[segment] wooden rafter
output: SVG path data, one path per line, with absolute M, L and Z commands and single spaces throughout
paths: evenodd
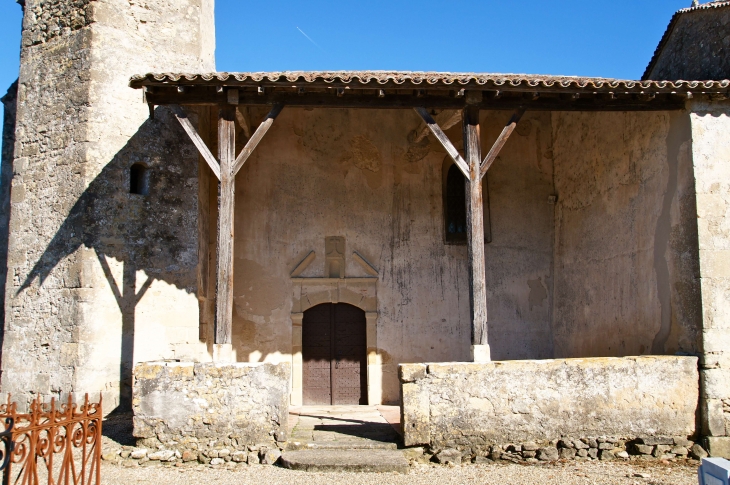
M 197 131 L 188 118 L 187 114 L 181 106 L 177 105 L 170 105 L 177 119 L 192 141 L 219 181 L 221 180 L 221 175 L 220 166 L 218 161 L 211 152 Z
M 461 122 L 462 114 L 461 110 L 444 110 L 433 118 L 443 131 L 455 126 L 457 123 Z M 430 131 L 427 125 L 425 123 L 416 129 L 415 136 L 413 140 L 414 143 L 418 143 L 427 137 Z
M 422 107 L 413 108 L 419 115 L 453 160 L 457 166 L 468 179 L 470 178 L 469 167 L 467 163 L 450 141 L 447 135 L 446 135 L 426 109 Z
M 283 108 L 283 105 L 279 104 L 275 104 L 262 122 L 253 134 L 234 162 L 232 168 L 232 173 L 234 177 L 238 172 L 253 152 L 256 147 L 270 128 L 276 118 Z
M 514 130 L 525 111 L 525 109 L 520 107 L 515 112 L 502 131 L 484 160 L 481 164 L 480 173 L 480 180 L 484 177 L 492 164 L 499 154 L 501 150 Z

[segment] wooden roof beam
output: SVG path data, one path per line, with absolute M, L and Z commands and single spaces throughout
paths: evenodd
M 219 181 L 221 178 L 220 164 L 202 139 L 195 128 L 190 121 L 187 114 L 181 106 L 177 105 L 172 105 L 171 107 L 177 119 L 192 141 Z
M 485 176 L 488 170 L 499 154 L 501 150 L 516 127 L 519 121 L 525 112 L 525 108 L 519 107 L 515 112 L 506 125 L 481 164 L 480 171 L 480 180 Z
M 234 177 L 242 167 L 272 125 L 274 121 L 283 108 L 283 104 L 275 104 L 262 122 L 250 138 L 241 152 L 235 160 L 232 169 L 232 173 Z
M 426 109 L 422 107 L 417 107 L 413 109 L 421 118 L 437 139 L 442 145 L 458 167 L 467 178 L 469 178 L 469 168 L 465 160 L 461 156 L 446 135 Z

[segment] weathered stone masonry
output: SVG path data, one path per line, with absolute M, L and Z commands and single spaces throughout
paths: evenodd
M 123 399 L 129 406 L 132 362 L 165 358 L 190 358 L 206 352 L 198 339 L 197 296 L 197 155 L 189 145 L 179 144 L 181 132 L 162 109 L 152 121 L 137 92 L 127 89 L 128 79 L 134 72 L 159 69 L 209 70 L 213 68 L 214 28 L 210 0 L 131 2 L 116 0 L 54 1 L 32 0 L 26 2 L 22 40 L 10 225 L 2 392 L 10 392 L 21 403 L 28 400 L 28 393 L 102 392 L 109 411 Z M 128 168 L 137 161 L 151 169 L 150 196 L 129 195 Z M 151 305 L 150 294 L 165 300 Z
M 0 278 L 0 291 L 4 297 L 7 278 L 7 264 L 10 210 L 10 186 L 12 181 L 16 118 L 17 82 L 11 85 L 4 97 L 0 98 L 4 108 L 4 116 L 2 132 L 2 151 L 0 159 Z M 4 334 L 5 310 L 4 305 L 0 305 L 0 363 L 2 359 L 2 341 Z
M 702 340 L 701 379 L 702 434 L 708 437 L 709 450 L 714 454 L 730 457 L 730 312 L 727 295 L 730 291 L 730 142 L 727 135 L 730 129 L 730 102 L 712 104 L 696 103 L 692 106 L 693 163 L 696 183 L 698 228 L 703 317 Z
M 629 444 L 671 444 L 682 442 L 686 448 L 696 434 L 697 384 L 698 379 L 697 358 L 691 357 L 658 356 L 642 357 L 495 362 L 486 364 L 469 363 L 401 364 L 400 373 L 403 399 L 402 420 L 405 446 L 427 445 L 432 453 L 454 449 L 464 456 L 490 456 L 494 448 L 511 444 L 536 443 L 540 445 L 529 451 L 552 447 L 557 458 L 557 440 L 601 439 L 611 445 L 593 446 L 587 440 L 577 445 L 560 447 L 591 453 L 590 449 L 615 451 Z
M 289 404 L 289 382 L 291 375 L 290 364 L 241 363 L 233 364 L 206 364 L 153 362 L 136 365 L 133 408 L 134 414 L 134 436 L 138 438 L 137 458 L 145 457 L 165 461 L 177 458 L 187 461 L 198 460 L 207 464 L 213 460 L 258 463 L 260 458 L 278 458 L 277 454 L 286 441 Z M 164 450 L 161 456 L 153 455 L 160 450 Z

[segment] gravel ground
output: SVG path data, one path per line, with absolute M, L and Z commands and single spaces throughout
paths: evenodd
M 273 466 L 253 466 L 241 465 L 233 469 L 207 467 L 202 465 L 180 466 L 138 466 L 130 468 L 104 462 L 102 469 L 102 483 L 107 485 L 150 484 L 158 485 L 198 483 L 203 484 L 228 484 L 245 485 L 249 484 L 324 485 L 369 485 L 373 484 L 418 485 L 422 484 L 537 485 L 661 485 L 669 484 L 692 485 L 698 484 L 696 467 L 683 465 L 609 463 L 592 462 L 546 465 L 468 465 L 457 467 L 414 465 L 409 474 L 345 473 L 311 473 L 292 471 Z

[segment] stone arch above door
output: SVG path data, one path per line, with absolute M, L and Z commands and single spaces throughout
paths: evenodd
M 382 404 L 382 365 L 377 344 L 377 277 L 343 278 L 304 278 L 292 277 L 293 288 L 291 321 L 292 319 L 292 382 L 291 405 L 296 406 L 302 405 L 302 324 L 304 311 L 323 303 L 347 303 L 363 310 L 366 317 L 368 405 Z

